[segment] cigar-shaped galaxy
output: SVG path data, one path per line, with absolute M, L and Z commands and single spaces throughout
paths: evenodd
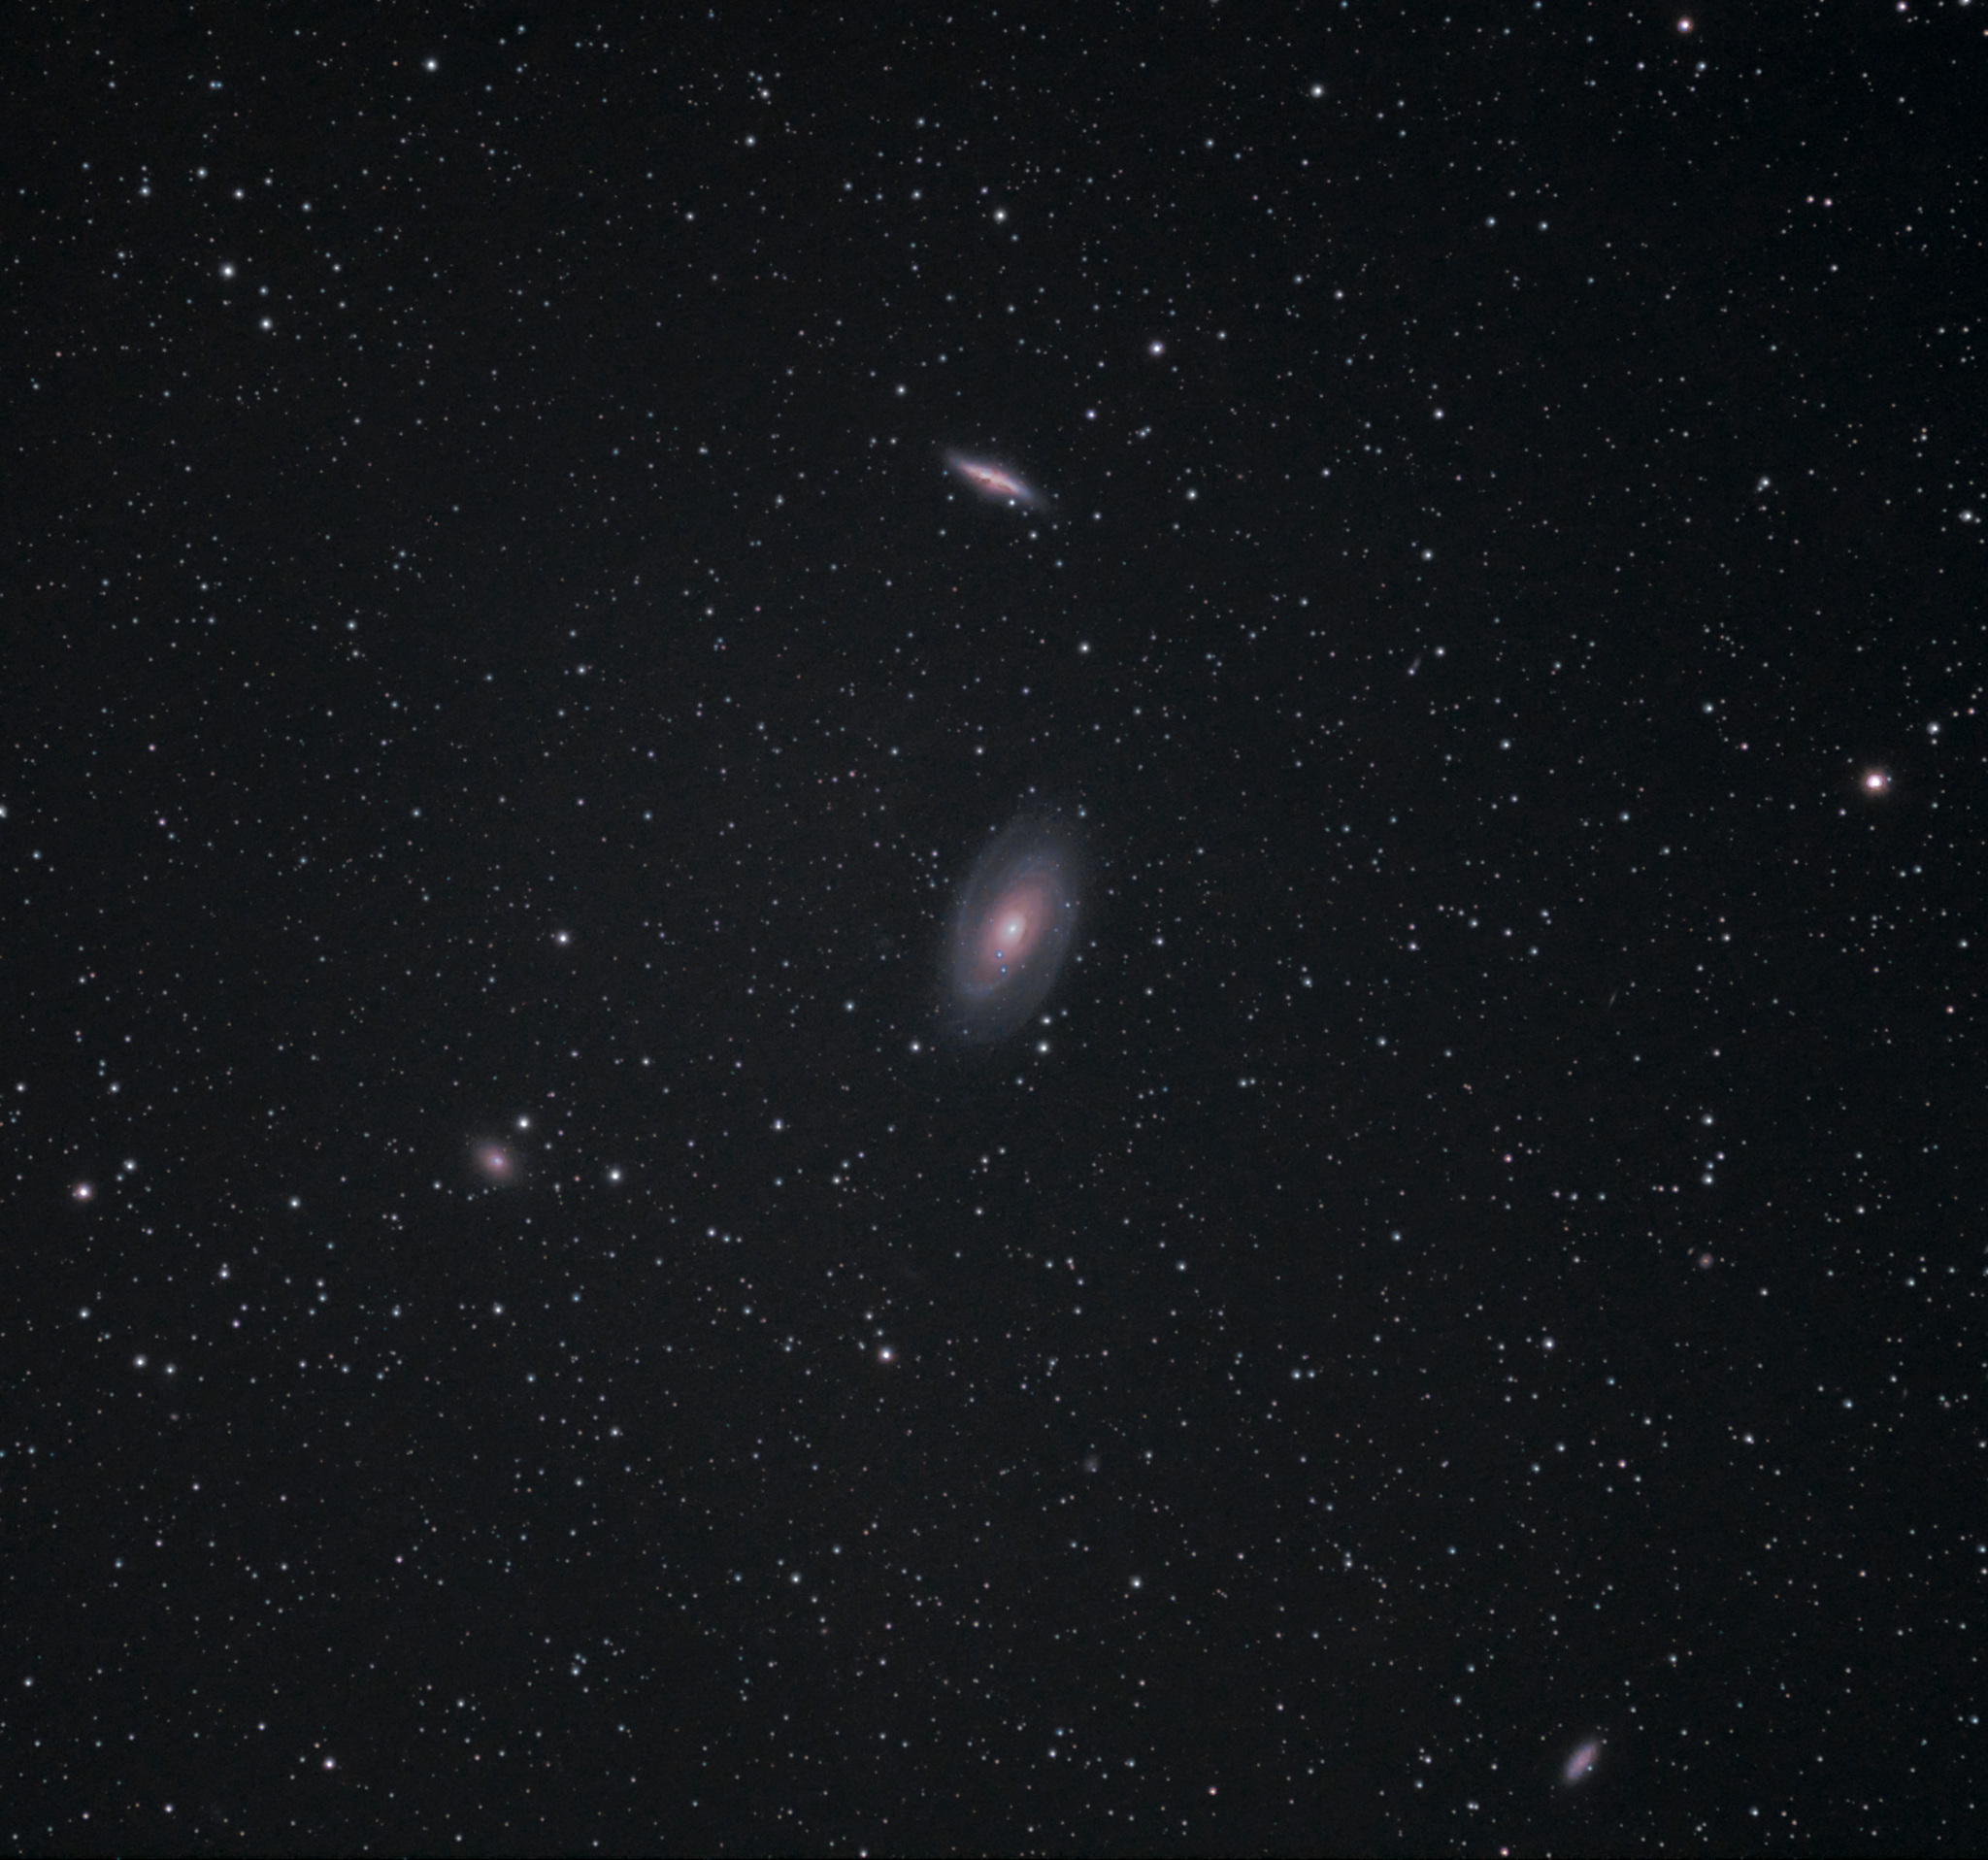
M 1055 819 L 1032 815 L 1011 825 L 982 852 L 961 895 L 949 943 L 947 967 L 954 1011 L 962 1031 L 974 1040 L 995 1040 L 1014 1031 L 1040 1008 L 1053 987 L 1074 936 L 1079 901 L 1077 847 L 1071 833 Z
M 1019 476 L 1004 467 L 986 461 L 977 460 L 956 452 L 945 454 L 946 468 L 969 483 L 984 498 L 1032 509 L 1042 503 L 1042 497 Z

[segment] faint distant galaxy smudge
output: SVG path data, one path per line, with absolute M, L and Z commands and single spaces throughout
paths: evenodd
M 961 895 L 948 946 L 947 970 L 954 1009 L 961 1030 L 974 1040 L 995 1040 L 1014 1031 L 1038 1010 L 1052 988 L 1074 939 L 1079 904 L 1080 862 L 1075 837 L 1056 819 L 1031 815 L 1011 824 L 982 852 Z
M 976 460 L 956 452 L 947 452 L 944 461 L 948 469 L 974 486 L 983 497 L 1033 508 L 1041 502 L 1039 494 L 1020 478 L 1005 469 L 987 462 Z
M 1568 1784 L 1579 1782 L 1592 1772 L 1599 1758 L 1601 1748 L 1600 1740 L 1590 1739 L 1581 1744 L 1568 1758 L 1563 1768 L 1563 1781 Z
M 480 1138 L 470 1143 L 468 1156 L 474 1178 L 491 1188 L 509 1186 L 517 1182 L 522 1177 L 522 1155 L 509 1145 L 497 1139 Z

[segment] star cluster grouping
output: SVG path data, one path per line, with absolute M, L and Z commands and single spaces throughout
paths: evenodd
M 1224 4 L 1161 11 L 646 16 L 515 5 L 439 22 L 23 14 L 6 79 L 21 230 L 0 279 L 15 356 L 6 458 L 6 1068 L 4 1838 L 32 1851 L 1967 1849 L 1979 1823 L 1978 1220 L 1980 539 L 1977 17 L 1965 0 L 1792 18 L 1538 7 L 1454 17 L 1343 5 L 1287 18 Z

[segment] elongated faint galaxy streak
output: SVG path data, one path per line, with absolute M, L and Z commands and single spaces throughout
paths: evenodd
M 947 453 L 945 462 L 948 469 L 969 482 L 985 497 L 1026 506 L 1033 506 L 1041 502 L 1038 493 L 1019 477 L 1004 468 L 956 453 Z

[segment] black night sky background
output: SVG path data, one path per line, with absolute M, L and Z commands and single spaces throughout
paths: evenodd
M 1979 1851 L 1983 1837 L 1983 5 L 1550 7 L 195 8 L 21 6 L 4 27 L 0 1070 L 0 1840 L 37 1851 Z M 944 954 L 977 857 L 1018 820 L 1072 847 L 1077 934 L 1041 1012 L 999 1041 L 963 1039 Z M 1042 503 L 977 498 L 948 453 L 1013 472 Z

